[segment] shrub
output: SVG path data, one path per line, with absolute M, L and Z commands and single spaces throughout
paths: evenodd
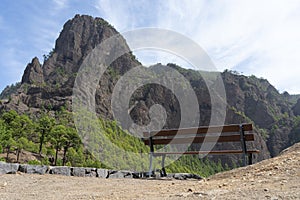
M 41 164 L 44 165 L 50 165 L 50 162 L 48 157 L 44 157 L 41 161 Z
M 27 162 L 29 163 L 27 164 L 34 165 L 41 165 L 41 162 L 37 160 L 31 160 Z

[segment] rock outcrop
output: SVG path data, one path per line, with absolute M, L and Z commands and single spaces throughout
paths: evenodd
M 4 105 L 0 105 L 0 109 L 8 110 L 13 109 L 21 113 L 39 113 L 41 107 L 50 110 L 57 110 L 63 107 L 71 109 L 71 99 L 74 82 L 79 68 L 85 58 L 94 48 L 105 40 L 119 33 L 114 28 L 101 18 L 95 18 L 85 15 L 76 15 L 73 19 L 69 20 L 64 26 L 56 42 L 55 47 L 46 58 L 43 65 L 41 65 L 36 57 L 27 66 L 24 72 L 21 84 L 16 91 L 13 91 L 10 98 L 10 102 Z M 116 83 L 116 77 L 110 77 L 107 72 L 106 75 L 100 82 L 100 87 L 97 92 L 96 100 L 102 103 L 96 108 L 102 115 L 113 117 L 110 108 L 110 102 L 113 85 Z M 119 74 L 123 74 L 133 67 L 140 64 L 131 53 L 127 53 L 117 59 L 110 65 L 110 69 Z M 124 38 L 121 44 L 127 46 Z
M 292 109 L 294 113 L 296 116 L 300 116 L 300 99 L 298 99 L 297 103 L 294 105 Z
M 41 65 L 37 57 L 33 58 L 31 63 L 28 64 L 24 72 L 22 79 L 21 84 L 40 85 L 44 83 L 43 72 Z
M 62 86 L 72 86 L 75 77 L 72 75 L 76 74 L 81 64 L 86 56 L 98 45 L 103 41 L 112 36 L 118 33 L 117 31 L 104 20 L 101 18 L 95 18 L 85 15 L 76 15 L 74 18 L 66 22 L 60 35 L 56 41 L 55 47 L 51 55 L 48 60 L 46 60 L 43 66 L 43 71 L 46 83 L 52 85 L 60 84 Z

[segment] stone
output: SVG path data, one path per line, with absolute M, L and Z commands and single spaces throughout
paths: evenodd
M 176 173 L 174 174 L 169 174 L 168 177 L 172 177 L 172 178 L 180 180 L 195 179 L 201 180 L 203 178 L 199 176 L 199 175 L 187 173 Z
M 61 166 L 57 167 L 51 167 L 50 170 L 50 174 L 63 175 L 67 176 L 71 176 L 71 171 L 70 167 L 64 166 Z
M 97 169 L 97 177 L 100 178 L 108 178 L 109 174 L 108 170 L 106 169 Z
M 47 172 L 49 168 L 48 166 L 40 165 L 32 165 L 22 164 L 21 166 L 20 164 L 19 171 L 21 172 L 31 174 L 38 174 L 42 175 L 46 173 L 47 173 Z
M 133 172 L 132 174 L 132 178 L 141 178 L 142 174 L 138 172 Z
M 85 168 L 78 167 L 74 167 L 72 168 L 71 169 L 71 176 L 84 177 L 85 175 Z
M 207 193 L 199 192 L 194 192 L 194 195 L 196 195 L 200 197 L 207 196 L 209 195 Z
M 123 171 L 111 170 L 110 169 L 108 178 L 133 178 L 132 172 L 128 171 Z
M 85 168 L 85 176 L 88 177 L 96 177 L 97 175 L 97 169 L 95 168 Z
M 224 188 L 226 186 L 228 186 L 228 183 L 223 183 Z
M 4 184 L 0 184 L 0 188 L 1 187 L 3 188 L 7 186 L 7 182 L 2 183 Z
M 107 178 L 108 174 L 108 171 L 105 169 L 88 168 L 80 167 L 72 167 L 71 170 L 71 176 L 84 177 L 94 177 Z
M 11 163 L 0 162 L 0 175 L 5 174 L 16 174 L 16 172 L 17 172 L 19 168 L 19 164 Z

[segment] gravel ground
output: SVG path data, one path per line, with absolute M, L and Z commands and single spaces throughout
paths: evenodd
M 183 180 L 185 181 L 167 179 L 163 180 L 119 179 L 104 179 L 83 177 L 69 177 L 53 175 L 32 175 L 26 174 L 4 175 L 0 176 L 0 199 L 5 199 L 9 200 L 18 199 L 26 200 L 39 199 L 119 199 L 240 199 L 300 199 L 300 144 L 296 144 L 284 152 L 279 156 L 253 165 L 218 174 L 203 180 Z

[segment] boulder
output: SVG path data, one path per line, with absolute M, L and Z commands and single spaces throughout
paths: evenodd
M 102 178 L 108 178 L 109 175 L 109 171 L 106 169 L 97 169 L 97 176 L 95 177 Z
M 98 173 L 96 168 L 90 168 L 76 167 L 72 167 L 71 170 L 71 176 L 86 177 L 98 177 Z M 106 178 L 105 176 L 104 178 Z
M 19 164 L 11 163 L 0 162 L 0 175 L 5 174 L 14 174 L 18 171 L 19 167 Z
M 201 180 L 203 178 L 199 176 L 199 175 L 187 173 L 175 173 L 173 174 L 168 174 L 168 178 L 169 177 L 179 180 L 195 179 Z
M 133 172 L 127 171 L 121 171 L 113 170 L 109 170 L 109 173 L 108 178 L 133 178 Z
M 19 171 L 24 173 L 33 174 L 38 174 L 42 175 L 46 173 L 47 172 L 49 168 L 48 166 L 40 165 L 31 165 L 23 164 L 21 165 L 20 166 Z
M 97 177 L 97 169 L 95 168 L 85 168 L 85 176 L 88 177 Z
M 70 167 L 64 166 L 60 166 L 58 167 L 51 167 L 50 170 L 50 174 L 54 174 L 61 175 L 69 176 L 71 175 L 71 171 Z
M 84 177 L 85 175 L 85 168 L 79 167 L 74 167 L 72 168 L 71 169 L 71 176 Z

